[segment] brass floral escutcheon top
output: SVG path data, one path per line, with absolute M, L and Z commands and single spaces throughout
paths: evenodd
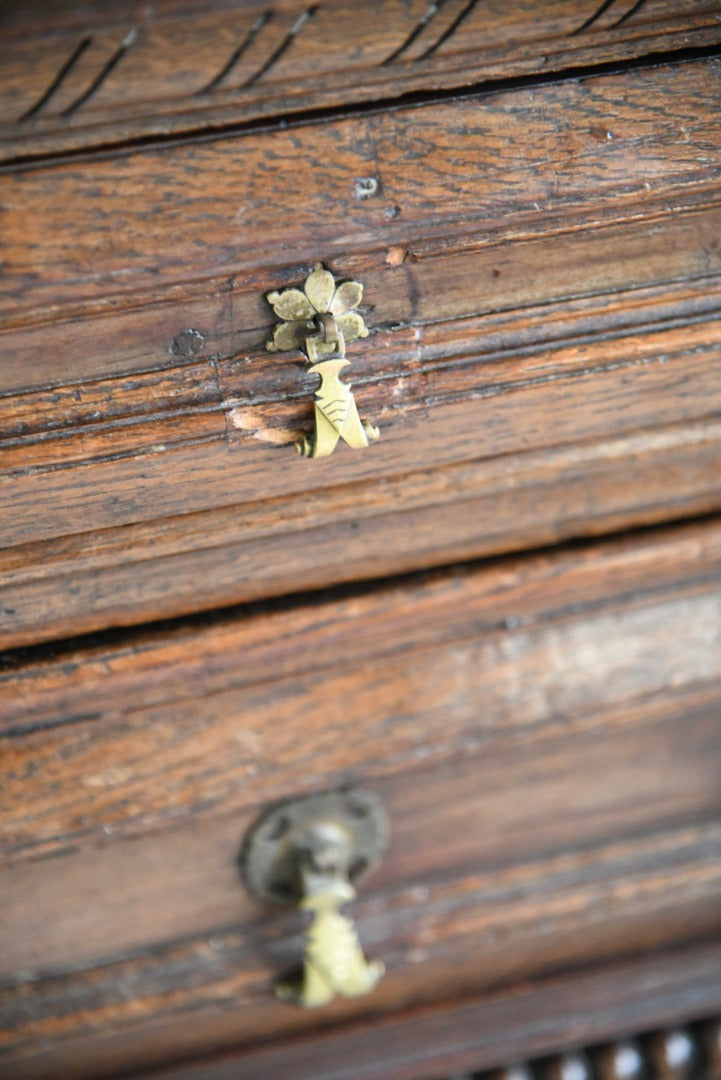
M 280 320 L 266 346 L 269 352 L 297 350 L 303 351 L 309 363 L 309 370 L 320 375 L 321 383 L 315 395 L 315 431 L 295 443 L 297 451 L 307 457 L 329 456 L 341 437 L 351 448 L 363 448 L 379 437 L 378 429 L 367 421 L 361 421 L 350 386 L 340 381 L 340 371 L 351 363 L 346 358 L 346 343 L 367 336 L 368 332 L 363 319 L 356 309 L 363 298 L 363 285 L 350 280 L 337 285 L 334 276 L 318 263 L 305 280 L 302 289 L 294 287 L 268 293 L 266 298 Z

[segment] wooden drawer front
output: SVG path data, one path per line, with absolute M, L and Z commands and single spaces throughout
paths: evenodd
M 0 680 L 3 750 L 2 975 L 6 981 L 4 1075 L 90 1077 L 108 1057 L 119 1071 L 225 1047 L 257 1052 L 269 1036 L 304 1037 L 328 1028 L 340 1048 L 355 1035 L 335 1025 L 377 1017 L 415 1009 L 455 999 L 488 1001 L 524 980 L 573 979 L 574 968 L 613 962 L 636 972 L 627 984 L 673 1022 L 689 1005 L 676 978 L 695 986 L 694 1016 L 721 1007 L 721 985 L 707 973 L 709 947 L 673 961 L 673 951 L 717 932 L 721 923 L 721 808 L 719 718 L 721 699 L 721 526 L 709 523 L 409 579 L 403 584 L 205 621 L 197 618 L 168 631 L 125 634 L 78 651 L 19 654 Z M 274 1001 L 271 981 L 299 955 L 299 920 L 254 905 L 239 884 L 236 859 L 243 834 L 259 810 L 281 797 L 337 787 L 359 782 L 382 796 L 392 825 L 392 848 L 353 906 L 366 951 L 385 960 L 388 975 L 371 997 L 311 1015 Z M 590 976 L 599 1011 L 611 1033 L 618 983 Z M 641 954 L 656 949 L 656 984 Z M 498 1064 L 490 1040 L 479 1064 Z
M 719 339 L 719 62 L 706 60 L 487 95 L 207 140 L 48 163 L 0 174 L 5 236 L 0 291 L 4 449 L 0 469 L 0 518 L 2 522 L 0 643 L 9 646 L 419 568 L 718 509 L 721 502 Z M 381 426 L 381 441 L 362 453 L 342 446 L 325 462 L 297 459 L 291 441 L 312 423 L 314 381 L 294 354 L 268 355 L 263 347 L 272 319 L 264 291 L 300 282 L 317 259 L 364 283 L 369 338 L 350 347 L 353 387 L 362 413 Z M 374 197 L 357 197 L 357 177 L 378 179 Z

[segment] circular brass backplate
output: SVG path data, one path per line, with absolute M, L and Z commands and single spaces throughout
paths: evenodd
M 247 835 L 240 858 L 242 874 L 248 889 L 258 899 L 286 904 L 297 904 L 302 898 L 298 867 L 298 853 L 315 846 L 325 831 L 343 834 L 344 872 L 352 885 L 377 863 L 388 846 L 388 822 L 380 801 L 373 793 L 356 789 L 345 789 L 282 802 L 274 806 L 258 820 Z

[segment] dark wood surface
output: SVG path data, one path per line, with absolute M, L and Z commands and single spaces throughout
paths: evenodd
M 0 2 L 0 641 L 0 914 L 0 1076 L 9 1080 L 91 1080 L 102 1077 L 431 1080 L 504 1065 L 721 1014 L 721 420 L 721 109 L 721 10 L 704 0 L 320 3 L 189 3 L 32 3 Z M 372 996 L 309 1014 L 274 1000 L 272 982 L 301 956 L 303 920 L 253 903 L 241 885 L 236 858 L 246 829 L 272 801 L 353 782 L 379 794 L 391 819 L 392 847 L 351 908 L 368 955 L 384 960 L 388 974 Z M 291 442 L 311 425 L 313 384 L 298 356 L 267 354 L 268 290 L 299 283 L 317 260 L 363 284 L 368 337 L 349 346 L 355 398 L 383 436 L 364 453 L 340 447 L 328 461 L 299 460 Z M 648 1068 L 675 1080 L 664 1035 L 646 1042 Z M 570 1080 L 562 1056 L 544 1062 L 537 1080 Z M 601 1080 L 621 1080 L 599 1059 Z
M 720 958 L 717 946 L 674 951 L 662 957 L 642 957 L 632 965 L 612 964 L 603 972 L 580 972 L 566 978 L 530 981 L 512 990 L 494 992 L 440 1008 L 420 1008 L 385 1019 L 374 1017 L 342 1027 L 326 1023 L 304 1037 L 272 1042 L 255 1051 L 217 1053 L 212 1057 L 134 1075 L 182 1080 L 235 1080 L 239 1074 L 252 1080 L 284 1080 L 290 1073 L 302 1080 L 345 1080 L 350 1076 L 365 1080 L 430 1080 L 459 1075 L 460 1070 L 485 1069 L 531 1054 L 542 1054 L 613 1036 L 634 1035 L 645 1026 L 677 1023 L 679 1015 L 706 1017 L 710 1003 L 720 1001 L 717 974 Z M 644 1074 L 654 1080 L 689 1080 L 686 1070 L 666 1067 Z M 702 1060 L 711 1060 L 711 1071 L 701 1074 L 703 1080 L 713 1080 L 719 1073 L 713 1043 Z M 650 1049 L 660 1066 L 663 1061 L 663 1036 L 660 1032 Z M 706 1038 L 713 1037 L 714 1026 L 699 1025 Z
M 434 6 L 423 0 L 377 0 L 367 3 L 297 0 L 216 2 L 200 12 L 197 6 L 172 0 L 159 0 L 151 5 L 91 2 L 76 6 L 5 2 L 0 7 L 0 68 L 0 161 L 29 160 L 45 154 L 113 144 L 141 137 L 166 138 L 260 122 L 269 123 L 311 110 L 386 101 L 413 93 L 454 90 L 523 75 L 531 77 L 718 45 L 721 39 L 717 5 L 707 0 L 613 0 L 612 4 L 593 0 L 526 0 L 509 5 L 501 0 L 442 0 Z M 39 19 L 44 30 L 38 41 Z
M 168 616 L 716 510 L 721 504 L 719 341 L 719 64 L 713 60 L 575 81 L 163 149 L 150 148 L 5 173 L 0 179 L 5 225 L 0 301 L 6 313 L 2 335 L 3 443 L 0 480 L 2 606 L 0 640 L 7 646 Z M 296 358 L 263 351 L 271 316 L 262 294 L 271 287 L 301 280 L 308 265 L 323 257 L 338 274 L 363 280 L 370 337 L 351 346 L 354 387 L 361 410 L 381 425 L 382 440 L 365 453 L 341 448 L 326 462 L 297 459 L 290 442 L 311 421 L 313 384 Z M 378 196 L 356 199 L 354 179 L 371 174 L 379 178 Z
M 348 1022 L 487 993 L 521 982 L 667 950 L 716 934 L 721 926 L 721 786 L 719 782 L 718 721 L 721 699 L 721 526 L 710 523 L 514 559 L 269 612 L 258 611 L 60 654 L 15 660 L 2 679 L 4 788 L 1 887 L 6 1075 L 47 1076 L 50 1061 L 68 1077 L 92 1076 L 108 1060 L 146 1067 L 180 1056 L 258 1045 L 270 1038 L 303 1037 L 330 1023 L 340 1053 L 354 1053 Z M 381 794 L 393 826 L 392 849 L 353 907 L 366 948 L 386 961 L 389 974 L 372 998 L 309 1015 L 271 1000 L 271 982 L 300 952 L 298 920 L 261 909 L 243 892 L 234 858 L 256 812 L 276 798 L 361 781 Z M 697 982 L 696 1010 L 718 1008 L 719 978 Z M 267 1075 L 279 1075 L 289 1056 L 268 1049 Z M 688 1003 L 682 995 L 666 1007 L 679 1019 Z

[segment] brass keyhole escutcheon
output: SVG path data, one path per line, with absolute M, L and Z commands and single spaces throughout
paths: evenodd
M 369 442 L 379 438 L 379 430 L 369 422 L 360 419 L 354 397 L 348 384 L 341 382 L 339 373 L 351 363 L 346 358 L 346 343 L 367 336 L 368 332 L 363 319 L 356 309 L 362 300 L 363 287 L 359 282 L 347 281 L 337 285 L 333 275 L 318 263 L 301 288 L 292 288 L 268 293 L 265 297 L 280 320 L 265 347 L 271 352 L 297 349 L 303 352 L 308 362 L 308 370 L 320 376 L 321 383 L 315 394 L 315 431 L 296 442 L 297 451 L 307 457 L 323 457 L 331 454 L 340 439 L 355 449 L 369 446 Z
M 295 905 L 313 918 L 306 933 L 301 976 L 295 980 L 282 982 L 275 988 L 278 996 L 309 1008 L 325 1005 L 335 996 L 356 997 L 370 993 L 385 972 L 382 963 L 365 959 L 353 921 L 339 910 L 356 896 L 354 884 L 376 864 L 388 845 L 388 822 L 379 800 L 372 793 L 355 789 L 310 796 L 276 805 L 257 822 L 246 838 L 241 860 L 243 876 L 248 889 L 259 900 Z

